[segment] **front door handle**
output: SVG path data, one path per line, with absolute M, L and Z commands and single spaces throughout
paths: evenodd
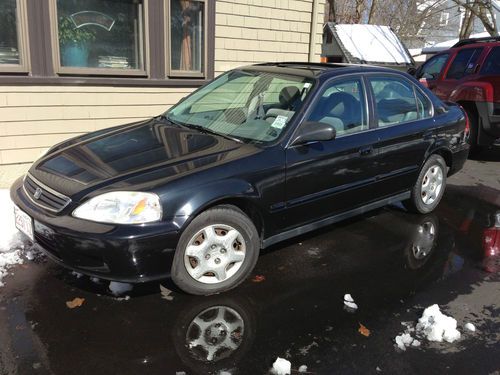
M 373 146 L 370 145 L 370 146 L 363 147 L 359 149 L 359 153 L 361 156 L 365 156 L 369 155 L 373 153 Z

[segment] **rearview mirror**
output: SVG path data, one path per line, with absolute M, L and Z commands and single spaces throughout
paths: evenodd
M 329 141 L 335 139 L 336 133 L 336 129 L 331 125 L 326 123 L 320 122 L 310 121 L 306 121 L 301 125 L 298 133 L 292 143 L 292 145 L 296 145 L 303 144 L 311 142 L 324 141 Z

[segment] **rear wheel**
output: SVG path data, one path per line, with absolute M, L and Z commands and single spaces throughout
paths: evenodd
M 176 251 L 172 267 L 172 279 L 179 288 L 190 294 L 205 295 L 223 292 L 235 287 L 247 277 L 255 266 L 260 250 L 258 233 L 252 221 L 238 208 L 231 206 L 219 206 L 201 213 L 191 222 L 181 236 Z
M 435 209 L 443 196 L 446 185 L 446 179 L 447 167 L 443 158 L 439 155 L 431 155 L 422 168 L 416 183 L 411 192 L 411 196 L 409 200 L 403 202 L 406 208 L 411 211 L 419 213 L 429 213 Z
M 465 109 L 469 120 L 470 126 L 470 131 L 469 138 L 468 142 L 470 146 L 470 152 L 472 155 L 476 154 L 476 155 L 482 151 L 482 147 L 478 144 L 479 125 L 479 121 L 478 114 L 475 110 Z

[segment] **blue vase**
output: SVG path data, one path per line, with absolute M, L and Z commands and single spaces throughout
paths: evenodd
M 89 50 L 87 45 L 81 44 L 71 43 L 73 44 L 64 45 L 61 52 L 62 66 L 65 67 L 88 67 L 88 60 Z

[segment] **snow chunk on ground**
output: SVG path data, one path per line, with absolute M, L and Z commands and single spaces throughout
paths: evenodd
M 471 332 L 475 332 L 476 330 L 475 326 L 473 326 L 475 325 L 469 322 L 465 324 L 465 329 L 466 329 Z
M 344 301 L 347 302 L 352 302 L 350 303 L 354 302 L 354 300 L 350 294 L 345 294 L 344 297 Z
M 303 373 L 307 372 L 307 368 L 309 368 L 305 365 L 301 365 L 298 370 L 299 373 Z
M 344 297 L 344 306 L 351 310 L 356 310 L 358 309 L 358 305 L 354 302 L 354 300 L 350 294 L 345 294 Z
M 109 285 L 109 289 L 113 295 L 118 296 L 123 294 L 133 289 L 133 285 L 128 283 L 124 283 L 113 281 L 111 281 Z
M 407 346 L 408 347 L 413 344 L 414 338 L 408 333 L 403 333 L 403 334 L 396 336 L 395 341 L 399 349 L 403 350 L 404 351 L 405 351 Z
M 441 342 L 444 340 L 450 343 L 460 339 L 461 335 L 457 329 L 457 321 L 453 318 L 442 313 L 438 305 L 434 304 L 424 310 L 422 317 L 420 318 L 416 327 L 417 331 L 422 332 L 429 341 L 434 341 Z
M 279 357 L 278 356 L 276 360 L 273 364 L 272 372 L 277 375 L 290 375 L 291 373 L 291 362 L 285 359 Z

